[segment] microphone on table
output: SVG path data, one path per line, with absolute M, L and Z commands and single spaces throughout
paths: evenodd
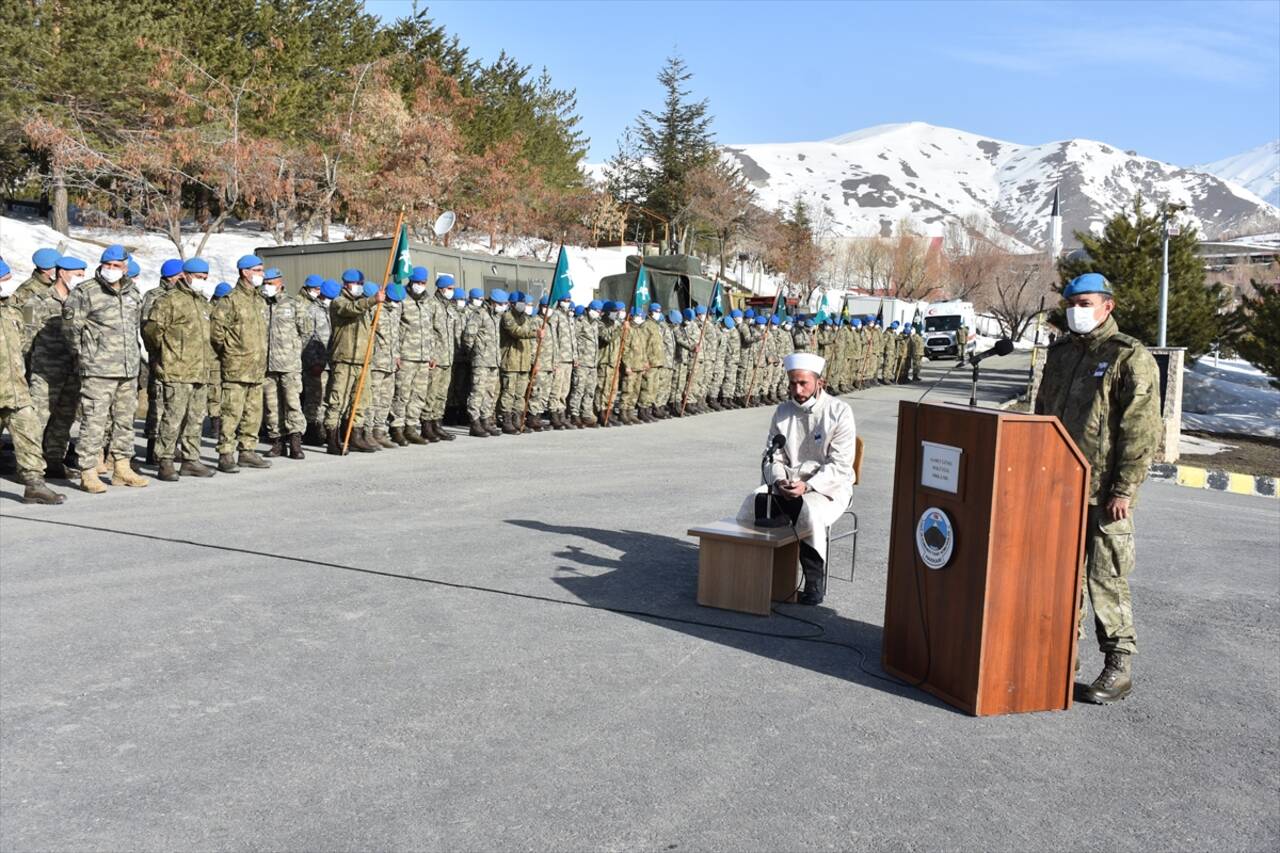
M 976 395 L 979 373 L 979 366 L 982 361 L 992 356 L 1005 356 L 1014 351 L 1014 344 L 1010 338 L 1002 338 L 996 342 L 994 346 L 981 353 L 970 354 L 970 362 L 973 368 L 971 387 L 971 395 L 969 403 L 971 407 L 977 406 Z
M 766 493 L 757 495 L 755 501 L 755 526 L 768 528 L 779 527 L 792 523 L 790 519 L 782 512 L 775 499 L 772 484 L 768 484 Z M 776 453 L 783 448 L 786 442 L 785 436 L 779 433 L 771 438 L 762 459 L 762 474 L 765 467 L 773 463 Z

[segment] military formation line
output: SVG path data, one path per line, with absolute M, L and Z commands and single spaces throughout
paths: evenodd
M 883 326 L 875 317 L 794 318 L 739 309 L 711 317 L 704 305 L 678 310 L 594 300 L 585 306 L 496 289 L 463 291 L 450 276 L 415 267 L 405 285 L 381 287 L 351 268 L 338 281 L 309 274 L 295 297 L 280 273 L 251 254 L 238 259 L 234 284 L 210 282 L 208 262 L 200 258 L 165 261 L 156 286 L 141 292 L 138 267 L 121 245 L 105 248 L 93 272 L 85 261 L 42 248 L 33 255 L 34 272 L 20 284 L 0 260 L 0 416 L 13 437 L 15 463 L 27 503 L 62 503 L 45 478 L 77 481 L 81 490 L 98 495 L 112 486 L 144 487 L 150 482 L 134 465 L 135 420 L 141 387 L 146 387 L 145 458 L 162 482 L 215 475 L 198 457 L 203 433 L 215 438 L 219 473 L 271 467 L 268 457 L 305 458 L 304 444 L 332 453 L 371 452 L 456 439 L 446 425 L 463 426 L 473 438 L 633 424 L 778 402 L 786 397 L 785 355 L 812 350 L 827 359 L 826 387 L 841 394 L 873 384 L 918 381 L 925 348 L 918 327 Z

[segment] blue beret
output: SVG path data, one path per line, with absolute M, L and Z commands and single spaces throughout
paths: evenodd
M 405 299 L 407 294 L 404 286 L 400 284 L 396 283 L 388 286 L 387 291 L 387 298 L 393 302 L 401 302 Z
M 767 319 L 762 315 L 758 315 L 753 318 L 754 325 L 764 325 L 767 323 Z
M 363 285 L 362 293 L 364 297 L 373 297 L 379 292 L 380 286 L 374 282 L 365 282 Z
M 698 305 L 695 309 L 695 316 L 702 316 L 706 314 L 707 310 L 706 306 Z
M 753 319 L 756 315 L 754 308 L 749 308 L 743 313 L 743 317 L 747 319 Z
M 208 263 L 203 258 L 193 257 L 182 264 L 182 271 L 189 273 L 199 273 L 208 274 L 210 269 Z
M 549 306 L 549 297 L 547 294 L 543 294 L 538 301 L 539 306 Z
M 509 294 L 504 290 L 500 288 L 495 288 L 489 292 L 489 299 L 494 302 L 499 304 L 509 302 Z
M 853 318 L 851 322 L 852 326 L 859 329 L 862 325 L 862 321 L 857 318 Z
M 632 310 L 632 316 L 643 317 L 645 313 L 643 308 L 639 305 L 635 305 Z
M 350 268 L 343 271 L 341 278 L 342 282 L 347 283 L 358 283 L 364 281 L 364 274 L 358 269 Z
M 11 274 L 11 269 L 5 261 L 0 257 L 0 277 L 1 277 Z
M 576 305 L 573 310 L 575 316 L 582 316 L 586 310 L 586 306 L 580 305 Z
M 455 286 L 455 279 L 451 274 L 445 273 L 441 273 L 437 275 L 435 284 L 438 289 L 442 289 Z
M 231 285 L 225 282 L 221 282 L 215 287 L 214 294 L 214 298 L 221 298 L 226 296 L 230 293 L 232 289 Z
M 67 256 L 63 256 L 58 259 L 57 264 L 57 269 L 76 270 L 83 270 L 87 268 L 86 262 L 78 258 Z
M 726 316 L 722 318 L 723 325 L 728 329 L 732 329 L 735 328 L 735 322 L 733 316 Z
M 472 288 L 468 294 L 469 298 L 476 299 L 484 299 L 484 293 L 482 289 L 478 288 Z
M 127 274 L 130 278 L 135 278 L 139 276 L 141 272 L 140 266 L 137 263 L 132 257 L 128 257 L 126 270 Z
M 662 305 L 657 302 L 651 302 L 649 307 L 650 311 L 656 311 L 660 312 L 662 309 Z
M 589 310 L 602 311 L 604 307 L 603 303 L 599 300 L 592 300 L 588 303 L 587 307 Z
M 267 268 L 264 273 L 264 280 L 282 279 L 282 273 L 280 269 L 276 268 Z
M 626 306 L 624 302 L 618 301 L 613 301 L 611 307 L 613 311 L 626 311 Z
M 168 259 L 163 262 L 160 271 L 161 278 L 171 278 L 183 272 L 184 264 L 182 260 L 178 259 Z
M 514 304 L 523 301 L 523 296 L 518 290 L 507 294 L 507 303 Z
M 781 325 L 781 317 L 778 315 L 773 315 L 769 321 L 770 325 Z
M 1097 293 L 1108 295 L 1113 295 L 1113 291 L 1109 282 L 1104 276 L 1098 273 L 1087 273 L 1076 277 L 1062 290 L 1062 297 L 1067 298 L 1082 294 Z
M 341 286 L 335 279 L 325 279 L 320 286 L 322 296 L 329 299 L 336 299 L 341 293 Z
M 453 297 L 454 301 L 465 301 L 468 297 L 468 293 L 463 289 L 459 288 L 456 289 Z
M 739 309 L 731 309 L 730 316 L 735 319 L 743 318 L 743 312 Z
M 683 315 L 679 310 L 673 309 L 668 314 L 667 318 L 671 324 L 678 324 L 683 320 Z
M 430 270 L 424 266 L 413 266 L 408 280 L 413 283 L 422 283 L 430 280 Z
M 321 288 L 324 282 L 323 277 L 317 274 L 310 274 L 305 277 L 303 284 L 304 289 L 311 288 Z
M 805 321 L 805 327 L 812 328 L 816 326 L 815 319 L 810 318 Z
M 249 254 L 239 258 L 237 262 L 237 269 L 242 270 L 263 265 L 262 260 L 255 255 Z
M 105 248 L 100 257 L 100 263 L 124 261 L 128 258 L 127 254 L 123 246 L 117 244 L 113 244 Z
M 695 318 L 696 314 L 693 308 L 685 308 L 681 313 L 682 319 L 687 320 L 691 320 Z
M 32 262 L 35 267 L 41 269 L 52 269 L 57 266 L 60 256 L 58 252 L 52 248 L 40 248 L 32 255 Z

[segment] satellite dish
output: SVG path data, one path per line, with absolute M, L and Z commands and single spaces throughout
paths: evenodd
M 433 231 L 437 237 L 442 237 L 452 230 L 456 222 L 456 214 L 452 211 L 445 211 L 436 219 L 433 225 Z

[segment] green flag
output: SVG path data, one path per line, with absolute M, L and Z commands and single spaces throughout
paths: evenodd
M 407 224 L 402 224 L 396 242 L 394 254 L 395 259 L 392 266 L 391 281 L 404 286 L 408 285 L 412 269 L 412 263 L 410 254 Z

